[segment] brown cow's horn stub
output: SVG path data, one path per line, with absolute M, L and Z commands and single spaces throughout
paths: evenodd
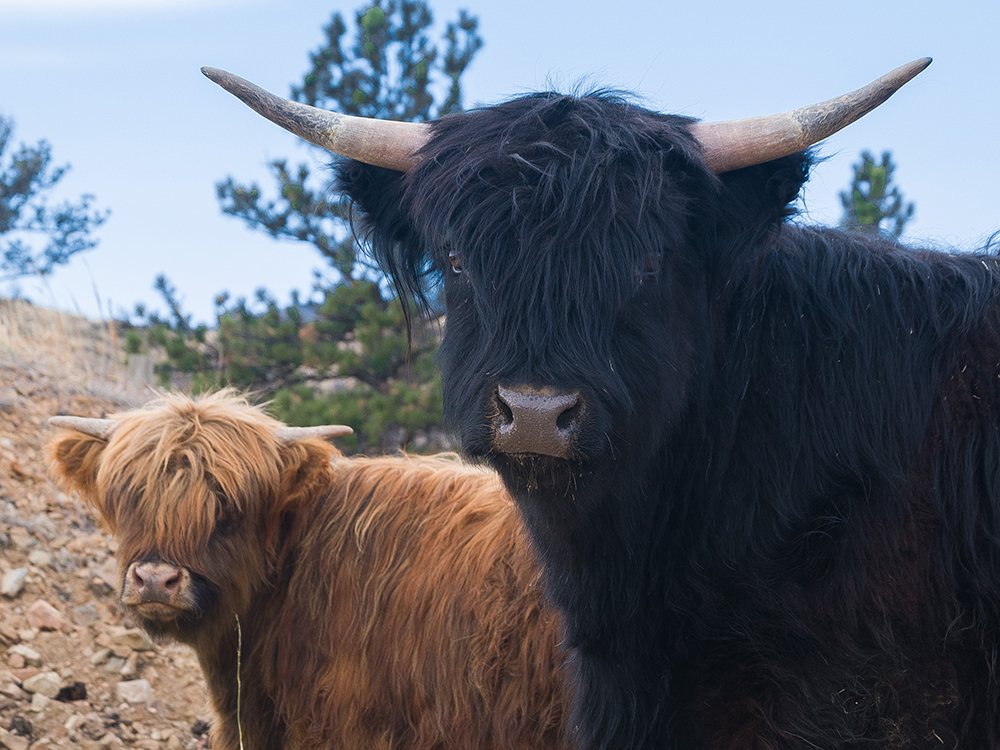
M 297 441 L 311 438 L 332 439 L 353 433 L 353 428 L 343 425 L 323 425 L 310 427 L 298 427 L 282 426 L 276 430 L 276 435 L 280 441 L 287 444 Z
M 116 420 L 108 419 L 87 418 L 74 416 L 55 416 L 48 419 L 50 425 L 57 428 L 77 431 L 104 440 L 108 440 L 117 426 Z
M 800 151 L 834 134 L 880 105 L 905 84 L 927 67 L 932 61 L 930 57 L 917 60 L 896 69 L 857 91 L 814 105 L 779 114 L 726 122 L 696 123 L 689 127 L 703 148 L 707 165 L 717 174 L 758 164 Z
M 210 79 L 227 90 L 264 117 L 305 140 L 337 154 L 369 164 L 399 171 L 406 171 L 415 166 L 418 159 L 413 155 L 427 143 L 430 127 L 423 123 L 402 122 L 351 116 L 328 111 L 279 97 L 237 76 L 218 69 L 203 67 L 201 72 Z

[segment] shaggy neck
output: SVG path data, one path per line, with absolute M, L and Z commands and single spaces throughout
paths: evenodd
M 285 726 L 276 713 L 272 693 L 261 680 L 243 680 L 243 674 L 259 675 L 262 671 L 254 664 L 256 640 L 255 634 L 263 626 L 246 615 L 238 621 L 234 613 L 231 622 L 218 624 L 214 633 L 206 632 L 194 647 L 207 682 L 212 702 L 219 719 L 213 738 L 213 746 L 226 750 L 238 750 L 241 736 L 243 750 L 278 750 L 284 747 Z

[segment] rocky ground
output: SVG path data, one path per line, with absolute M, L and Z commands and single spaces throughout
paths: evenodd
M 121 363 L 113 334 L 98 324 L 0 301 L 0 748 L 16 750 L 51 747 L 115 748 L 128 745 L 150 750 L 204 747 L 210 715 L 204 682 L 192 650 L 175 644 L 153 644 L 122 620 L 116 608 L 116 567 L 113 542 L 98 526 L 92 513 L 74 496 L 62 492 L 48 476 L 44 448 L 53 431 L 46 423 L 51 414 L 73 414 L 98 417 L 130 407 L 150 396 L 130 389 L 127 371 Z

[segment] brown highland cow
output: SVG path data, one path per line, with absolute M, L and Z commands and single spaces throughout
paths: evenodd
M 120 603 L 127 615 L 151 634 L 190 644 L 197 652 L 217 713 L 214 746 L 226 749 L 244 748 L 429 748 L 568 748 L 567 701 L 559 621 L 540 593 L 538 567 L 512 503 L 494 475 L 447 457 L 344 458 L 313 431 L 295 432 L 229 391 L 194 399 L 174 394 L 110 420 L 53 419 L 64 431 L 50 445 L 54 472 L 97 510 L 119 543 Z

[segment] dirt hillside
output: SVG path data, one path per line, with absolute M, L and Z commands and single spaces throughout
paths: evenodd
M 104 325 L 19 302 L 0 300 L 0 748 L 113 748 L 127 746 L 154 750 L 204 747 L 209 713 L 206 689 L 193 652 L 181 645 L 153 645 L 122 621 L 116 607 L 114 548 L 110 538 L 98 528 L 94 515 L 74 496 L 63 493 L 48 476 L 43 450 L 52 432 L 46 418 L 61 413 L 98 417 L 131 407 L 151 397 L 147 389 L 132 383 L 113 330 Z

